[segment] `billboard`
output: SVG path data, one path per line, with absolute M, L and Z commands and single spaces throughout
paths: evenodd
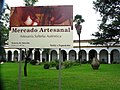
M 17 7 L 13 7 L 11 8 L 10 19 L 10 28 L 11 28 L 9 32 L 9 47 L 14 48 L 72 48 L 73 46 L 73 10 L 73 6 L 71 5 L 65 5 L 61 6 L 39 6 Z

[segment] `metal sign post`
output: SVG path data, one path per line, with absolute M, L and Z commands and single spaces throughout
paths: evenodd
M 20 49 L 20 55 L 19 66 L 18 79 L 18 90 L 21 90 L 21 83 L 22 71 L 22 61 L 21 63 L 22 57 L 22 49 Z
M 58 81 L 59 85 L 58 87 L 60 88 L 57 90 L 61 90 L 61 48 L 59 48 L 59 76 L 58 74 L 59 78 L 59 83 Z

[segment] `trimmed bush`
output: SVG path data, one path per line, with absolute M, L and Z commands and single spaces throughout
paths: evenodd
M 55 60 L 50 62 L 50 67 L 55 67 L 56 65 L 56 61 Z
M 30 64 L 35 65 L 36 65 L 37 61 L 36 60 L 32 60 L 31 59 Z
M 56 69 L 59 70 L 59 64 L 56 64 Z
M 85 58 L 82 62 L 82 64 L 87 64 L 88 63 Z
M 45 62 L 44 65 L 44 69 L 49 69 L 50 67 L 50 63 L 49 62 Z
M 73 62 L 71 61 L 65 61 L 64 63 L 64 67 L 67 68 L 71 67 L 73 64 Z
M 79 63 L 75 62 L 74 61 L 73 66 L 79 66 L 81 64 Z

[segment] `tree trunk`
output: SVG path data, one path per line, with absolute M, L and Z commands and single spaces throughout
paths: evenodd
M 27 76 L 27 58 L 25 58 L 25 62 L 24 69 L 24 76 Z
M 24 72 L 24 76 L 27 76 L 27 61 L 32 52 L 33 49 L 29 49 L 29 50 L 28 54 L 25 59 Z

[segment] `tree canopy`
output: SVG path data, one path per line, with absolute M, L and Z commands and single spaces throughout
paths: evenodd
M 34 4 L 39 0 L 24 0 L 25 4 L 25 6 L 34 6 Z
M 78 13 L 74 18 L 73 22 L 77 22 L 75 23 L 80 24 L 84 22 L 86 21 L 82 18 L 82 15 L 78 15 Z
M 100 31 L 96 32 L 93 34 L 91 34 L 97 38 L 93 39 L 91 40 L 93 40 L 92 44 L 98 44 L 105 45 L 109 47 L 109 46 L 118 45 L 120 44 L 120 0 L 95 0 L 97 1 L 93 1 L 94 8 L 98 13 L 99 11 L 101 18 L 102 16 L 102 19 L 98 21 L 102 21 L 101 22 L 98 28 L 99 30 Z
M 9 7 L 6 3 L 0 14 L 0 46 L 3 46 L 4 45 L 6 40 L 8 39 L 9 29 L 8 22 L 9 24 L 9 13 L 4 12 L 7 10 L 11 10 L 10 9 Z

